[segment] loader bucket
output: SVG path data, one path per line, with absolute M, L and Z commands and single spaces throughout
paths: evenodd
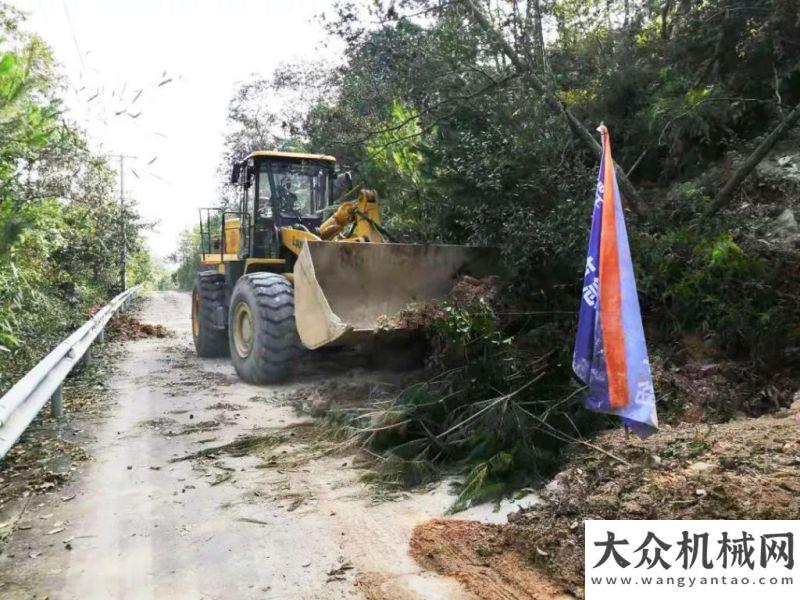
M 467 246 L 309 241 L 305 244 L 294 266 L 295 318 L 300 339 L 306 347 L 313 349 L 332 343 L 344 345 L 368 341 L 379 331 L 382 336 L 389 335 L 385 328 L 398 327 L 387 323 L 391 317 L 414 303 L 423 303 L 446 297 L 459 276 L 466 275 L 481 277 L 494 273 L 499 262 L 494 249 Z

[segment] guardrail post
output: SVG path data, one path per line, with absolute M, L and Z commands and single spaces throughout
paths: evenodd
M 60 418 L 63 413 L 62 394 L 62 387 L 60 384 L 51 397 L 51 404 L 52 416 L 56 418 Z
M 106 329 L 102 328 L 99 333 L 97 339 L 98 343 L 103 344 L 105 344 L 105 330 Z

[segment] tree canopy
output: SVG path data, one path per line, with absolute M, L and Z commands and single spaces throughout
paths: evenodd
M 49 49 L 40 38 L 25 31 L 23 16 L 8 5 L 0 5 L 0 226 L 0 391 L 36 362 L 50 345 L 62 338 L 68 329 L 84 320 L 86 307 L 105 302 L 118 290 L 123 222 L 127 230 L 127 250 L 133 261 L 132 282 L 152 278 L 152 265 L 140 234 L 143 225 L 132 205 L 121 208 L 115 194 L 116 179 L 105 158 L 92 151 L 83 132 L 65 118 L 61 83 Z

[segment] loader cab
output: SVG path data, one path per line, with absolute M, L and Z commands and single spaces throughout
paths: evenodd
M 332 156 L 269 151 L 258 151 L 252 153 L 243 161 L 234 165 L 231 181 L 239 185 L 240 212 L 248 217 L 242 221 L 238 252 L 240 258 L 287 258 L 285 249 L 281 243 L 281 229 L 287 228 L 313 232 L 320 226 L 323 220 L 323 211 L 331 202 L 333 191 L 335 160 Z

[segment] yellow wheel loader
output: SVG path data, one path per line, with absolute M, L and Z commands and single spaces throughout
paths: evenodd
M 232 166 L 231 183 L 236 185 L 239 209 L 205 208 L 200 210 L 201 259 L 192 296 L 192 326 L 196 352 L 203 357 L 230 355 L 238 375 L 248 383 L 268 383 L 286 380 L 306 350 L 324 346 L 357 344 L 388 337 L 399 332 L 391 317 L 412 305 L 446 297 L 459 275 L 488 275 L 497 262 L 493 252 L 485 248 L 443 245 L 393 244 L 381 223 L 376 193 L 365 189 L 351 190 L 350 199 L 332 203 L 337 162 L 333 156 L 258 150 Z

